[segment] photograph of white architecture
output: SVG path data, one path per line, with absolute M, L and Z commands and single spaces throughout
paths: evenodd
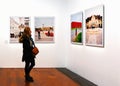
M 28 17 L 21 17 L 13 16 L 15 17 L 10 17 L 10 43 L 17 43 L 20 41 L 18 40 L 19 38 L 22 34 L 24 30 L 25 26 L 30 26 L 30 18 Z

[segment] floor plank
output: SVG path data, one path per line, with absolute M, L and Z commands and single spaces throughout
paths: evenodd
M 80 86 L 79 84 L 75 82 L 67 76 L 62 73 L 56 69 L 54 68 L 35 68 L 31 71 L 31 75 L 34 79 L 34 82 L 28 83 L 29 82 L 25 82 L 24 75 L 24 69 L 22 68 L 0 68 L 0 86 Z

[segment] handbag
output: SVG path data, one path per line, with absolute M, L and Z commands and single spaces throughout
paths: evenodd
M 35 46 L 32 50 L 33 54 L 36 55 L 40 52 L 39 51 L 37 47 Z

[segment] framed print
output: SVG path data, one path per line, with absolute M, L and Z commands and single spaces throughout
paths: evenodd
M 16 17 L 10 17 L 10 43 L 19 43 L 19 38 L 22 34 L 24 30 L 25 26 L 29 26 L 30 24 L 30 17 L 18 17 L 14 16 Z
M 86 45 L 90 46 L 103 47 L 104 47 L 104 28 L 103 23 L 104 17 L 103 12 L 104 14 L 103 10 L 104 11 L 103 5 L 98 5 L 100 6 L 97 6 L 93 8 L 89 9 L 85 11 L 85 19 L 86 31 L 85 36 L 86 34 Z
M 42 43 L 53 43 L 54 41 L 54 17 L 36 17 L 34 18 L 35 22 L 35 25 L 34 23 L 35 27 L 34 26 L 35 29 L 35 42 Z
M 71 43 L 76 44 L 83 44 L 83 36 L 82 33 L 83 35 L 83 30 L 82 26 L 83 22 L 83 14 L 84 13 L 81 12 L 71 15 Z

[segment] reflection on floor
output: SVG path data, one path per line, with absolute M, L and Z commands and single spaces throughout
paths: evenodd
M 34 68 L 31 72 L 31 76 L 33 77 L 34 81 L 35 82 L 26 82 L 25 80 L 24 73 L 24 69 L 22 68 L 0 68 L 0 86 L 98 86 L 93 83 L 87 80 L 80 76 L 65 68 Z
M 34 81 L 35 82 L 26 82 L 25 80 L 24 73 L 24 69 L 22 68 L 0 68 L 0 86 L 81 86 L 81 85 L 77 83 L 61 72 L 59 71 L 55 68 L 34 68 L 31 72 L 31 76 L 33 77 Z

